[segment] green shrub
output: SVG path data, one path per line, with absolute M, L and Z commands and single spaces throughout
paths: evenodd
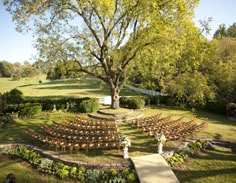
M 53 161 L 47 158 L 42 158 L 38 166 L 38 170 L 45 173 L 50 174 L 54 173 L 53 172 Z
M 86 168 L 84 166 L 80 166 L 78 169 L 77 178 L 79 180 L 82 182 L 86 181 L 85 180 L 86 173 L 85 175 L 86 171 Z
M 63 165 L 63 166 L 58 172 L 58 176 L 62 179 L 63 179 L 69 176 L 69 166 L 67 165 Z
M 0 127 L 2 127 L 15 123 L 15 121 L 11 115 L 10 114 L 6 114 L 4 115 L 0 115 Z
M 190 150 L 192 154 L 202 150 L 203 148 L 204 150 L 207 146 L 209 144 L 205 141 L 203 141 L 197 140 L 197 141 L 189 143 L 188 146 L 188 147 Z
M 19 112 L 19 116 L 27 117 L 32 116 L 38 114 L 42 112 L 42 108 L 41 104 L 36 103 L 30 104 L 32 103 L 27 103 L 25 104 L 21 104 L 20 107 Z
M 226 108 L 226 112 L 227 116 L 232 117 L 236 117 L 236 103 L 231 103 L 227 104 Z
M 226 112 L 226 104 L 222 103 L 220 103 L 208 102 L 204 107 L 205 110 L 211 112 L 219 114 L 225 114 Z
M 90 100 L 85 100 L 80 103 L 79 110 L 81 113 L 89 113 L 96 112 L 99 108 L 99 103 L 98 99 L 88 99 Z
M 168 101 L 168 99 L 172 98 L 169 96 L 164 96 L 158 95 L 160 96 L 148 96 L 145 98 L 145 102 L 146 104 L 155 105 L 163 104 L 166 105 Z
M 70 177 L 72 178 L 76 178 L 77 176 L 77 167 L 71 167 L 69 174 Z
M 175 152 L 174 155 L 167 159 L 167 163 L 172 167 L 175 167 L 184 162 L 187 157 L 188 157 L 186 153 L 182 151 L 177 151 L 179 152 Z
M 99 170 L 93 169 L 95 170 L 89 170 L 88 169 L 87 174 L 86 178 L 87 176 L 87 181 L 85 182 L 91 183 L 98 182 L 100 175 L 100 174 Z
M 143 108 L 145 104 L 145 100 L 141 97 L 121 97 L 120 100 L 120 105 L 124 107 L 126 107 L 130 109 L 138 109 Z

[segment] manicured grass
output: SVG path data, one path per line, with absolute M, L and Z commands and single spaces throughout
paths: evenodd
M 46 80 L 46 75 L 38 75 L 40 76 L 36 76 L 32 78 L 23 78 L 18 81 L 13 81 L 12 78 L 4 78 L 0 77 L 0 92 L 3 93 L 7 91 L 11 91 L 9 90 L 22 86 L 29 87 L 39 83 L 39 80 L 44 81 Z
M 109 96 L 110 94 L 110 89 L 108 85 L 104 83 L 101 87 L 100 81 L 94 80 L 89 80 L 69 81 L 51 82 L 47 82 L 39 84 L 38 81 L 41 78 L 22 79 L 19 81 L 13 81 L 9 78 L 0 78 L 0 92 L 3 93 L 10 90 L 14 88 L 16 88 L 22 91 L 25 97 L 48 97 L 46 98 L 55 97 L 96 97 Z M 120 95 L 123 96 L 129 96 L 138 95 L 138 93 L 132 91 L 127 88 L 123 88 L 121 91 Z
M 45 174 L 42 174 L 31 168 L 30 168 L 28 164 L 23 161 L 15 159 L 15 160 L 8 159 L 7 157 L 0 155 L 0 182 L 2 182 L 9 173 L 14 173 L 17 179 L 17 182 L 20 183 L 61 183 L 65 183 L 69 181 L 63 181 L 54 177 L 55 176 L 49 176 Z
M 235 183 L 236 177 L 236 156 L 235 152 L 234 155 L 229 149 L 223 148 L 218 149 L 211 151 L 207 151 L 199 153 L 196 157 L 192 158 L 189 158 L 188 162 L 184 164 L 180 167 L 179 168 L 174 170 L 174 172 L 180 181 L 180 182 L 203 183 Z

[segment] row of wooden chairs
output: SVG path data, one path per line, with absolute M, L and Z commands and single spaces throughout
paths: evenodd
M 154 137 L 157 134 L 163 133 L 166 136 L 167 140 L 176 140 L 182 138 L 184 138 L 197 132 L 204 128 L 207 124 L 206 120 L 199 125 L 195 124 L 195 120 L 191 120 L 187 122 L 182 122 L 183 118 L 184 117 L 178 118 L 180 119 L 171 120 L 171 115 L 161 118 L 160 119 L 161 114 L 160 113 L 156 115 L 155 116 L 137 120 L 133 123 L 139 128 L 142 128 L 142 133 L 145 135 Z
M 55 130 L 48 127 L 44 125 L 41 125 L 41 129 L 49 135 L 53 137 L 65 139 L 69 139 L 68 140 L 72 139 L 76 140 L 77 139 L 111 139 L 118 138 L 118 134 L 117 131 L 78 131 L 67 133 L 62 133 L 57 129 Z M 95 133 L 92 133 L 93 132 Z
M 54 147 L 56 152 L 57 151 L 60 150 L 64 151 L 69 150 L 71 154 L 73 150 L 77 151 L 78 153 L 80 149 L 86 150 L 87 154 L 89 150 L 110 149 L 112 149 L 117 148 L 118 150 L 120 149 L 119 138 L 116 138 L 112 140 L 106 139 L 85 139 L 87 138 L 81 139 L 69 139 L 71 140 L 65 139 L 57 138 L 49 136 L 39 134 L 39 133 L 32 131 L 34 130 L 27 129 L 26 132 L 27 133 L 32 137 L 35 139 L 36 139 L 43 143 L 47 143 L 50 146 Z
M 77 123 L 73 121 L 67 121 L 66 119 L 65 123 L 58 123 L 54 121 L 53 124 L 56 126 L 64 126 L 69 128 L 85 130 L 97 130 L 106 129 L 115 130 L 117 129 L 117 125 L 113 122 L 107 122 L 112 124 L 107 125 L 95 124 L 83 124 Z
M 74 121 L 70 121 L 65 119 L 64 121 L 67 122 L 74 122 L 76 124 L 84 125 L 99 126 L 109 127 L 116 126 L 116 123 L 115 122 L 111 122 L 98 120 L 91 119 L 80 117 L 82 116 L 76 116 L 76 119 Z

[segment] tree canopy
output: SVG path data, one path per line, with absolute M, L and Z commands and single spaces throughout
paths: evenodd
M 70 0 L 66 1 L 34 0 L 4 0 L 4 3 L 7 7 L 17 25 L 18 31 L 29 30 L 33 30 L 37 38 L 37 46 L 40 52 L 40 58 L 46 60 L 54 61 L 59 60 L 69 61 L 74 61 L 78 63 L 78 70 L 97 77 L 109 84 L 111 88 L 112 104 L 113 109 L 119 107 L 119 93 L 129 76 L 135 69 L 136 56 L 142 51 L 155 47 L 157 50 L 168 46 L 175 52 L 175 56 L 178 57 L 182 48 L 183 37 L 187 23 L 192 22 L 193 10 L 200 0 L 165 0 L 161 1 L 151 0 L 146 1 L 138 0 L 96 0 L 80 1 Z M 171 52 L 170 49 L 166 55 Z

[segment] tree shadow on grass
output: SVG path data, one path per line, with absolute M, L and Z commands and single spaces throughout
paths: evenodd
M 236 168 L 227 168 L 227 169 L 209 170 L 174 170 L 174 172 L 180 180 L 182 182 L 193 182 L 193 180 L 196 180 L 202 178 L 212 177 L 222 175 L 230 174 L 234 175 L 236 171 Z M 218 182 L 221 182 L 221 180 L 218 180 Z M 233 180 L 232 181 L 233 183 Z

